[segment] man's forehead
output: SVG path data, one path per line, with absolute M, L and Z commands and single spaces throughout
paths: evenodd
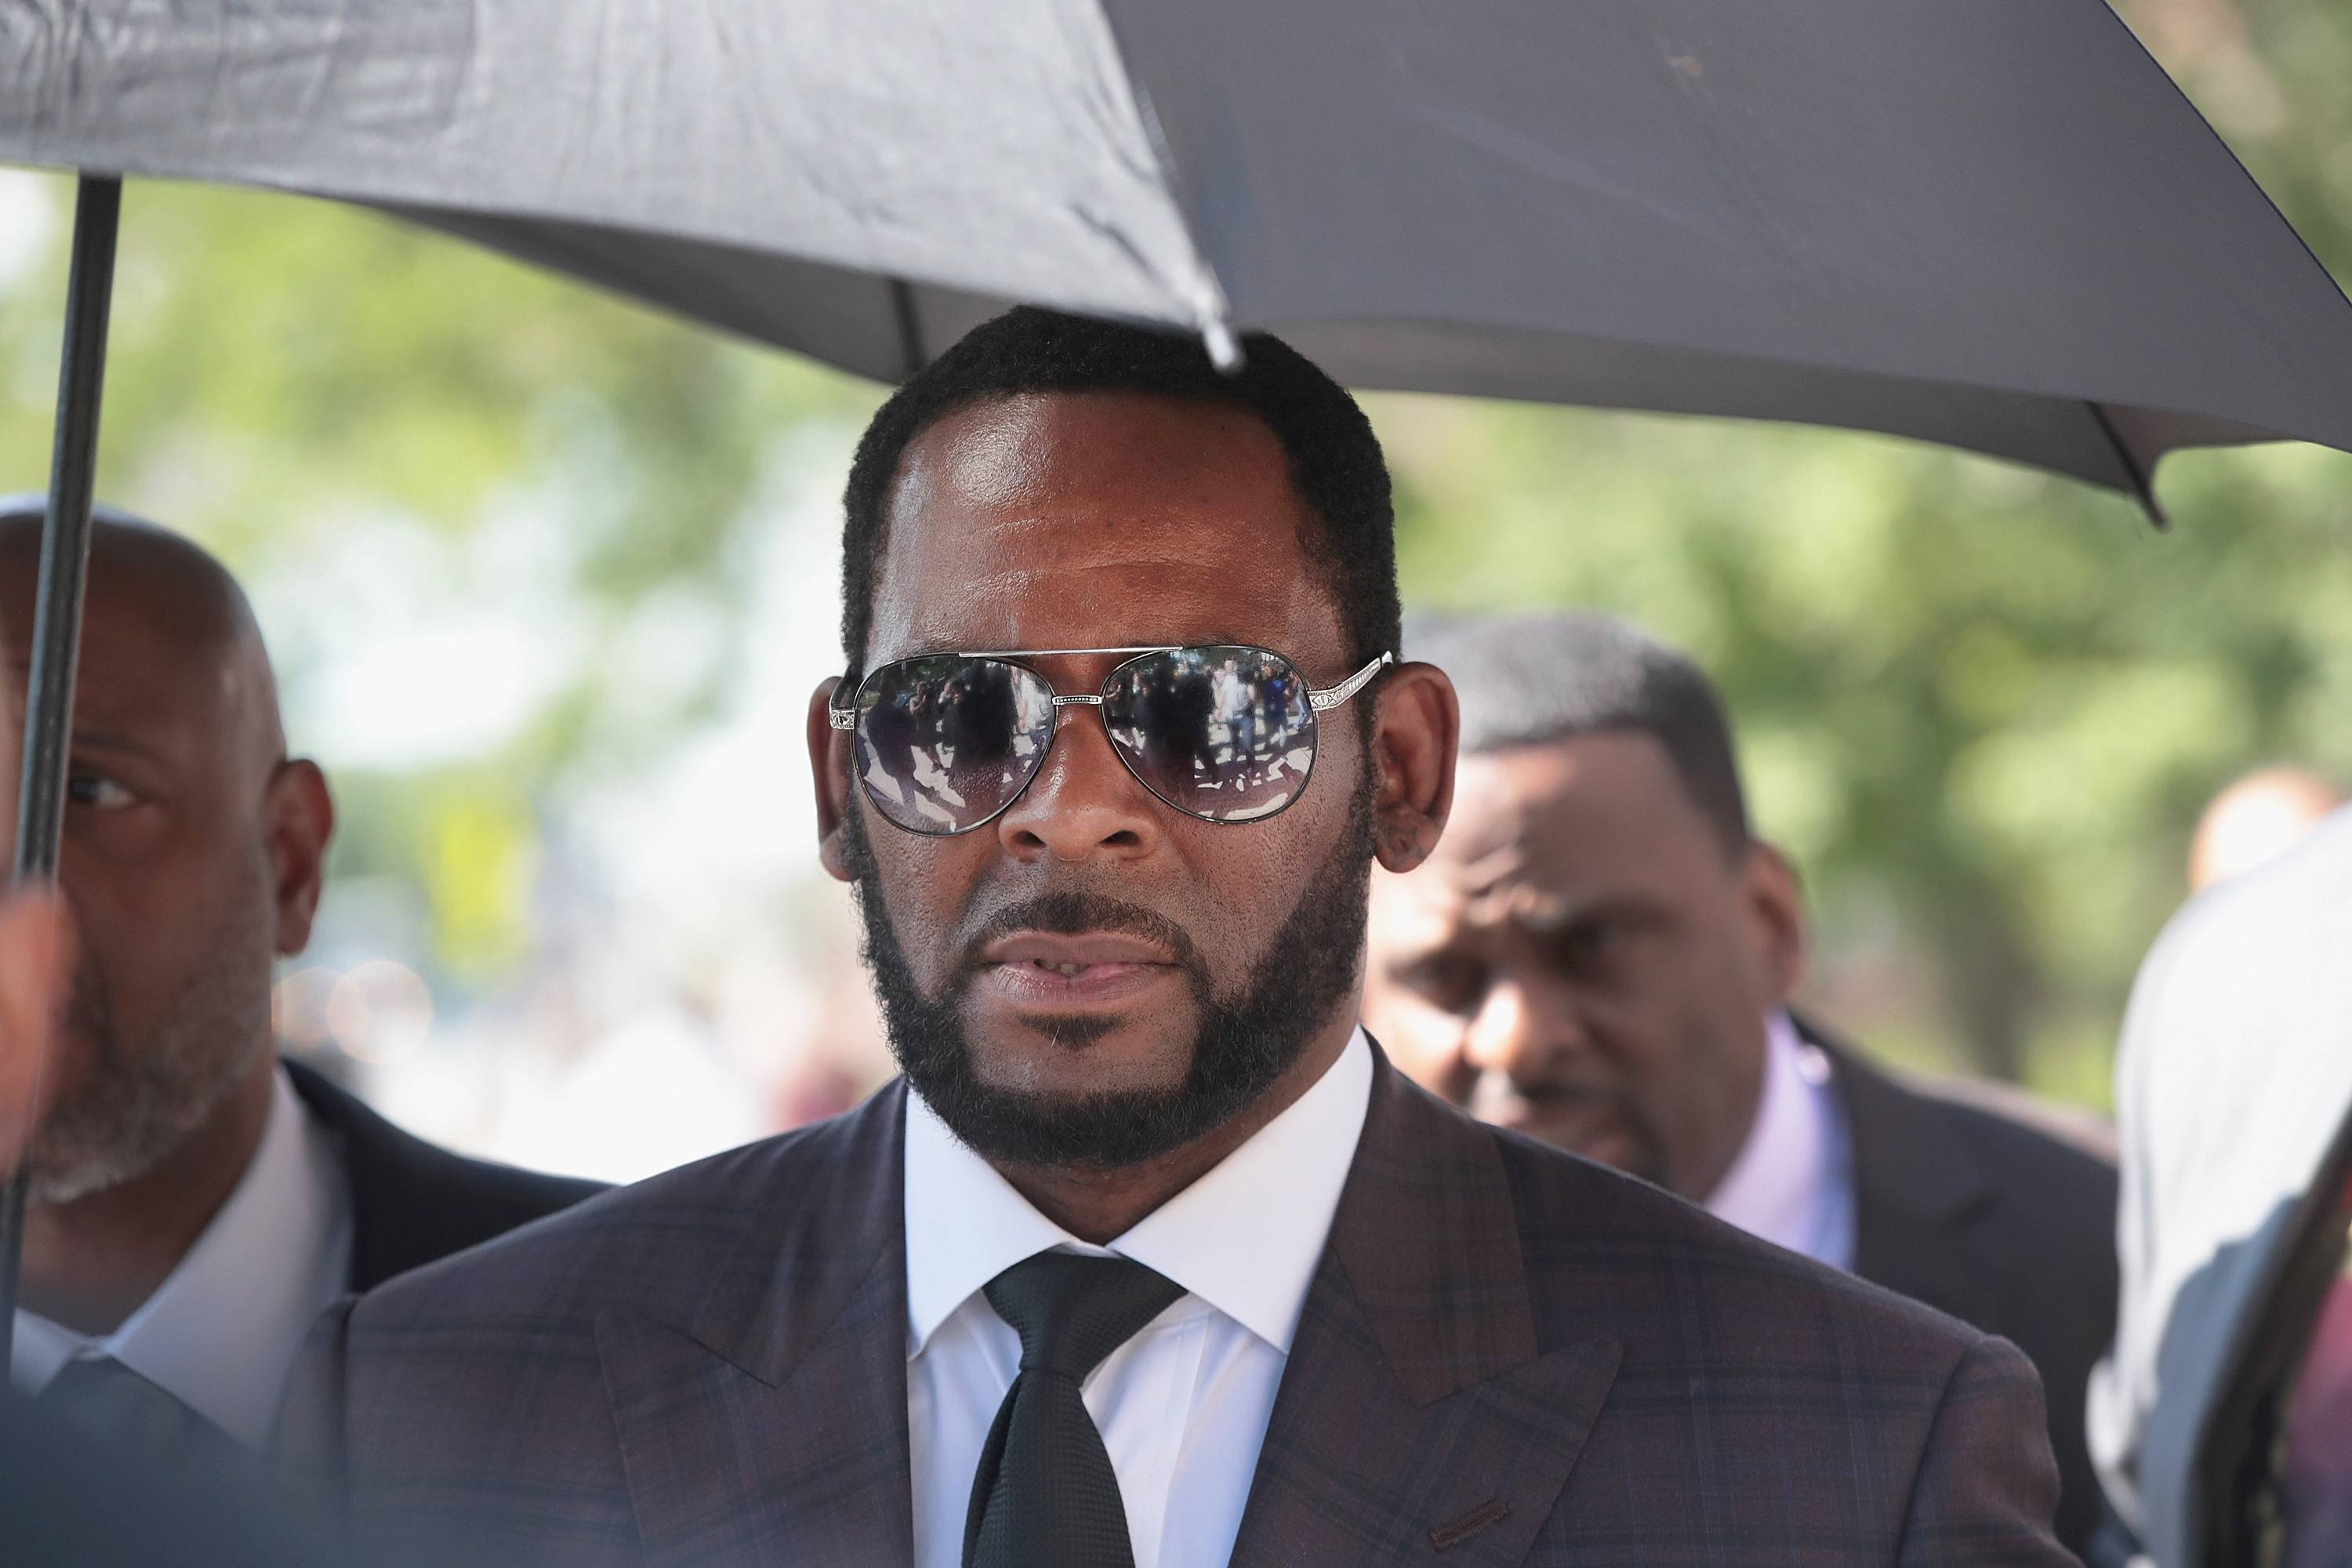
M 86 617 L 84 645 L 77 663 L 74 729 L 133 741 L 152 739 L 167 730 L 211 734 L 245 695 L 237 664 L 211 651 L 195 652 L 130 628 L 119 630 L 95 616 Z M 20 703 L 30 677 L 30 640 L 13 616 L 0 626 L 0 647 L 5 647 L 12 703 Z
M 1538 932 L 1561 929 L 1601 888 L 1589 886 L 1587 878 L 1554 875 L 1532 867 L 1522 847 L 1505 845 L 1476 860 L 1451 867 L 1427 863 L 1410 873 L 1377 877 L 1371 920 L 1379 944 L 1396 952 L 1415 952 L 1440 947 L 1458 937 L 1514 928 Z
M 1708 826 L 1685 793 L 1662 744 L 1645 732 L 1612 731 L 1468 754 L 1459 761 L 1454 810 L 1429 865 L 1436 879 L 1467 896 L 1482 895 L 1510 884 L 1553 891 L 1588 886 L 1612 878 L 1652 872 L 1712 848 Z
M 1266 643 L 1297 658 L 1336 654 L 1340 625 L 1322 572 L 1310 561 L 1286 458 L 1272 432 L 1247 412 L 1201 400 L 1090 393 L 991 400 L 949 414 L 911 444 L 893 500 L 876 586 L 872 648 L 877 658 L 941 647 L 1082 647 L 1231 639 Z
M 912 508 L 948 501 L 968 510 L 1018 513 L 1095 497 L 1129 506 L 1143 496 L 1165 505 L 1230 506 L 1237 495 L 1249 493 L 1259 510 L 1286 524 L 1296 522 L 1298 504 L 1283 449 L 1271 426 L 1245 405 L 1210 399 L 1124 391 L 1030 392 L 973 399 L 944 413 L 908 442 L 893 497 L 894 520 Z
M 218 605 L 173 588 L 143 562 L 94 557 L 85 605 L 76 684 L 76 727 L 133 736 L 163 727 L 211 726 L 255 693 L 246 689 L 264 678 L 246 657 L 238 624 Z M 20 694 L 28 678 L 35 615 L 35 565 L 14 540 L 0 547 L 0 638 L 13 690 Z

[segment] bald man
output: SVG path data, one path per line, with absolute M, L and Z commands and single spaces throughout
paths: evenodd
M 59 877 L 75 961 L 42 1115 L 21 1156 L 30 1194 L 13 1373 L 18 1391 L 91 1424 L 265 1447 L 289 1366 L 312 1321 L 330 1301 L 575 1203 L 596 1187 L 464 1160 L 404 1134 L 319 1076 L 278 1057 L 270 1020 L 273 964 L 308 944 L 335 808 L 320 767 L 288 754 L 269 661 L 247 599 L 219 563 L 178 535 L 104 509 L 94 527 Z M 29 660 L 40 525 L 37 505 L 0 500 L 0 637 L 11 671 L 9 700 L 21 704 Z

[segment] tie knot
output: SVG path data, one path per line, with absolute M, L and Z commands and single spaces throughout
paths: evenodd
M 1122 1258 L 1098 1258 L 1051 1251 L 1037 1254 L 1001 1273 L 984 1288 L 991 1306 L 1021 1336 L 1023 1371 L 1044 1370 L 1081 1381 L 1111 1352 L 1184 1294 L 1181 1287 L 1141 1264 Z
M 111 1356 L 72 1359 L 58 1372 L 38 1397 L 38 1402 L 89 1434 L 131 1445 L 148 1452 L 193 1455 L 234 1452 L 236 1441 L 172 1394 Z

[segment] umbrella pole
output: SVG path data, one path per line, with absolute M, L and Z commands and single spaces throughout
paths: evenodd
M 74 689 L 88 563 L 100 404 L 120 209 L 120 178 L 85 175 L 79 182 L 49 490 L 43 531 L 26 714 L 14 872 L 16 884 L 54 882 L 60 847 Z M 0 1197 L 0 1368 L 11 1363 L 26 1194 L 22 1179 L 10 1179 Z

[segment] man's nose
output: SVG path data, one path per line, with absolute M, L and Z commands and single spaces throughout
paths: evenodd
M 1521 1083 L 1538 1080 L 1557 1069 L 1562 1060 L 1583 1048 L 1583 1031 L 1574 1008 L 1558 987 L 1505 974 L 1492 979 L 1465 1038 L 1464 1054 L 1466 1064 L 1480 1072 L 1497 1072 Z
M 1044 767 L 1017 802 L 998 818 L 995 831 L 1005 852 L 1021 860 L 1138 859 L 1158 847 L 1166 811 L 1124 765 L 1114 751 L 1097 709 L 1087 705 L 1060 709 L 1062 719 Z

